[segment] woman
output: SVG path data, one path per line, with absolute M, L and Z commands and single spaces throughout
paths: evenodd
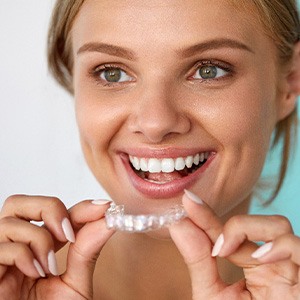
M 117 204 L 124 204 L 127 213 L 156 215 L 163 213 L 175 205 L 182 203 L 188 217 L 169 227 L 144 234 L 107 230 L 104 215 L 110 204 L 107 200 L 83 201 L 67 211 L 60 199 L 16 195 L 7 199 L 1 213 L 0 295 L 5 299 L 44 299 L 277 299 L 284 296 L 296 300 L 299 296 L 300 239 L 293 235 L 289 221 L 279 216 L 247 216 L 250 199 L 261 172 L 274 130 L 285 139 L 281 179 L 284 175 L 295 114 L 296 101 L 300 91 L 300 62 L 299 23 L 294 1 L 242 1 L 209 1 L 205 0 L 177 1 L 112 1 L 107 0 L 61 1 L 56 4 L 49 35 L 49 65 L 57 80 L 74 95 L 76 112 L 82 146 L 87 163 L 97 179 Z M 72 243 L 58 254 L 59 267 L 66 261 L 66 270 L 59 271 L 54 253 L 68 242 Z M 29 220 L 42 220 L 46 225 L 41 228 L 31 224 Z M 266 243 L 259 247 L 252 241 L 261 241 Z

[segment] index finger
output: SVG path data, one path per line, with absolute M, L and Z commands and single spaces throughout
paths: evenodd
M 69 209 L 69 213 L 72 224 L 75 231 L 77 231 L 81 229 L 86 223 L 95 221 L 100 219 L 103 218 L 105 213 L 109 206 L 109 204 L 113 201 L 109 200 L 102 200 L 98 199 L 100 200 L 84 200 L 78 203 Z
M 221 220 L 210 207 L 195 195 L 189 191 L 185 191 L 183 198 L 183 204 L 188 215 L 191 220 L 200 228 L 205 232 L 211 241 L 215 245 L 212 252 L 219 252 L 220 248 L 221 248 L 224 241 L 222 233 L 224 228 L 224 226 Z M 259 247 L 254 243 L 247 240 L 240 246 L 237 251 L 227 257 L 226 258 L 233 263 L 241 267 L 252 266 L 256 265 L 259 263 L 250 255 Z
M 190 219 L 200 228 L 205 232 L 213 243 L 215 243 L 217 239 L 222 232 L 223 226 L 222 221 L 220 220 L 209 206 L 193 193 L 187 190 L 185 190 L 182 201 L 185 209 Z
M 0 213 L 0 218 L 9 217 L 7 216 L 23 219 L 29 221 L 43 221 L 48 230 L 54 235 L 57 240 L 63 242 L 70 241 L 74 241 L 74 235 L 73 230 L 69 221 L 69 217 L 68 212 L 65 206 L 62 201 L 55 197 L 36 196 L 18 195 L 13 195 L 6 200 Z

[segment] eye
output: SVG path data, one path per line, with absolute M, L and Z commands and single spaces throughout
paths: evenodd
M 198 70 L 195 73 L 192 77 L 194 79 L 206 80 L 210 80 L 220 78 L 225 76 L 228 75 L 229 71 L 230 70 L 226 70 L 226 68 L 211 64 L 205 64 L 207 65 L 202 65 L 196 69 Z
M 118 83 L 132 81 L 133 79 L 132 77 L 128 75 L 125 71 L 120 68 L 116 67 L 108 66 L 99 66 L 99 67 L 95 69 L 94 74 L 104 82 L 109 83 Z

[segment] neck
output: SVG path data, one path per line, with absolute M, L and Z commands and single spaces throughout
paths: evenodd
M 110 285 L 110 296 L 106 299 L 119 299 L 122 294 L 122 299 L 155 299 L 159 300 L 172 299 L 191 299 L 190 285 L 190 281 L 187 268 L 179 252 L 171 240 L 165 240 L 155 239 L 144 234 L 132 234 L 117 232 L 106 245 L 102 253 L 98 263 L 99 267 L 99 280 L 95 279 L 103 284 L 101 294 Z M 188 287 L 183 289 L 179 293 L 175 287 L 179 286 Z M 103 274 L 105 274 L 105 283 L 103 280 Z M 110 283 L 114 283 L 112 288 Z

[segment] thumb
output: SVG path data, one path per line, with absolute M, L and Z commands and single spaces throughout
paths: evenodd
M 225 288 L 225 284 L 221 279 L 219 275 L 215 258 L 211 256 L 212 245 L 210 240 L 203 230 L 196 226 L 190 219 L 186 218 L 179 223 L 169 227 L 171 237 L 184 259 L 188 267 L 192 283 L 193 299 L 211 299 L 215 296 L 222 290 Z
M 76 232 L 76 229 L 80 228 L 76 235 L 76 241 L 70 245 L 67 258 L 67 267 L 65 272 L 61 277 L 63 281 L 87 299 L 92 299 L 93 289 L 93 275 L 96 263 L 102 248 L 115 231 L 107 229 L 104 214 L 108 207 L 108 201 L 96 201 L 97 205 L 92 204 L 96 202 L 85 201 L 78 204 L 70 210 L 70 217 Z

